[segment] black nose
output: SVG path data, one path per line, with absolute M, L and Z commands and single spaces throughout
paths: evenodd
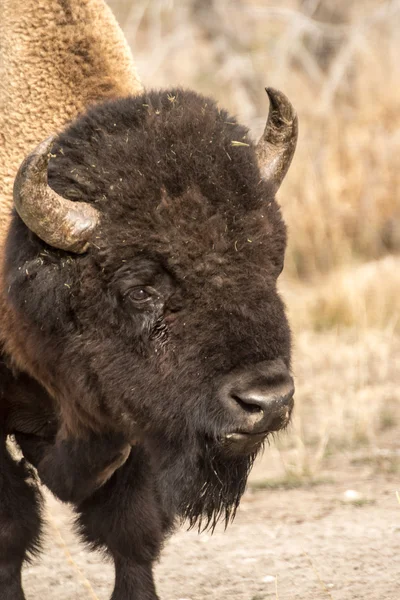
M 220 390 L 220 399 L 233 423 L 232 433 L 255 434 L 267 433 L 271 431 L 276 431 L 288 424 L 293 406 L 294 385 L 293 380 L 285 364 L 281 359 L 263 362 L 241 370 L 233 372 L 226 376 Z

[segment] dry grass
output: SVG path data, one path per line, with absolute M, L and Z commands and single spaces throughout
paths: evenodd
M 325 461 L 332 453 L 352 451 L 358 448 L 368 447 L 370 452 L 377 451 L 383 442 L 388 448 L 395 444 L 398 437 L 400 418 L 399 393 L 400 387 L 400 338 L 391 331 L 349 329 L 345 332 L 326 332 L 322 335 L 308 332 L 297 335 L 294 366 L 296 376 L 296 408 L 292 427 L 288 436 L 282 436 L 277 441 L 276 448 L 271 447 L 271 451 L 276 454 L 276 459 L 282 462 L 286 473 L 293 476 L 310 478 L 319 473 Z
M 296 375 L 296 399 L 293 421 L 286 434 L 279 435 L 256 463 L 251 476 L 251 489 L 291 488 L 323 484 L 335 477 L 333 467 L 348 468 L 355 464 L 357 471 L 373 475 L 385 473 L 389 476 L 398 476 L 400 461 L 398 438 L 400 430 L 400 338 L 391 331 L 349 329 L 345 331 L 315 333 L 310 331 L 297 334 L 294 361 L 294 371 Z
M 295 332 L 310 329 L 321 331 L 339 327 L 343 328 L 354 327 L 362 331 L 370 328 L 400 332 L 399 292 L 400 288 L 400 257 L 387 256 L 381 259 L 356 264 L 350 263 L 334 270 L 325 276 L 319 276 L 305 284 L 296 278 L 284 277 L 281 282 L 281 291 L 287 303 L 291 323 Z

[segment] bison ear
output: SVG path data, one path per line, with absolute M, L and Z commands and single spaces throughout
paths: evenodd
M 259 166 L 263 179 L 270 182 L 275 192 L 279 189 L 280 185 L 286 174 L 291 163 L 296 147 L 298 132 L 298 119 L 293 107 L 285 95 L 281 92 L 272 88 L 265 88 L 270 100 L 270 106 L 268 118 L 264 132 L 257 145 L 256 150 Z
M 79 254 L 86 252 L 99 222 L 99 213 L 92 205 L 82 202 L 74 202 L 66 199 L 59 195 L 48 185 L 47 176 L 47 169 L 55 136 L 52 136 L 37 146 L 25 159 L 20 167 L 15 180 L 13 194 L 15 207 L 19 215 L 29 229 L 50 246 Z

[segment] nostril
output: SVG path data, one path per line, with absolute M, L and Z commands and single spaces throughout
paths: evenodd
M 281 359 L 274 361 L 269 361 L 261 363 L 239 370 L 230 373 L 222 380 L 218 395 L 227 412 L 239 431 L 253 433 L 278 430 L 288 423 L 293 406 L 294 383 L 287 367 Z
M 291 411 L 293 405 L 294 387 L 290 381 L 285 385 L 264 389 L 250 389 L 242 391 L 237 390 L 228 392 L 229 403 L 232 408 L 235 407 L 243 416 L 246 415 L 253 421 L 256 419 L 271 419 L 276 415 L 280 415 L 287 411 Z
M 236 394 L 232 393 L 231 398 L 246 412 L 250 414 L 257 413 L 259 413 L 263 411 L 262 406 L 259 404 L 254 400 L 254 401 L 250 399 L 243 399 L 239 396 Z

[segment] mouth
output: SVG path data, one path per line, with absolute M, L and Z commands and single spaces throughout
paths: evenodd
M 234 432 L 226 434 L 222 439 L 223 447 L 235 454 L 250 454 L 256 451 L 261 445 L 270 432 L 269 430 L 264 432 L 254 433 Z
M 257 451 L 261 445 L 270 433 L 278 431 L 287 426 L 290 420 L 291 411 L 288 410 L 282 415 L 274 419 L 269 425 L 267 430 L 259 432 L 253 432 L 235 431 L 225 434 L 221 439 L 223 447 L 236 454 L 250 454 Z

